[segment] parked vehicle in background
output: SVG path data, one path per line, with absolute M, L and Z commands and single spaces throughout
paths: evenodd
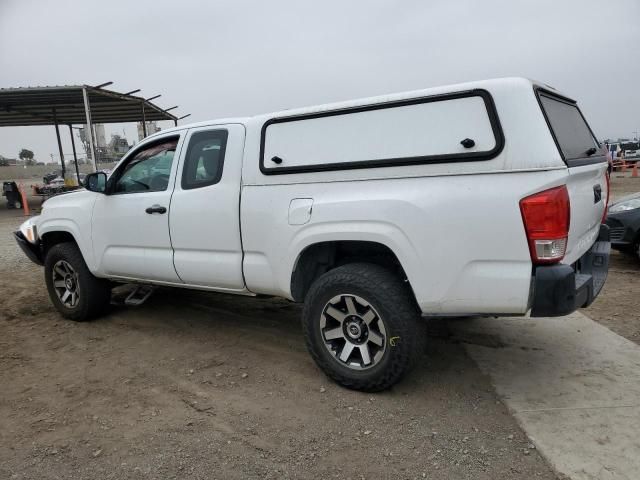
M 62 187 L 66 184 L 65 183 L 64 179 L 61 177 L 55 177 L 57 178 L 50 179 L 46 186 L 52 187 Z
M 621 143 L 620 148 L 621 146 L 622 157 L 627 161 L 637 161 L 640 157 L 640 144 L 634 141 L 634 142 Z
M 43 182 L 46 186 L 47 185 L 53 180 L 57 178 L 61 177 L 61 171 L 54 171 L 49 173 L 48 173 L 43 176 Z
M 617 201 L 610 206 L 606 222 L 610 229 L 611 246 L 619 251 L 635 255 L 640 259 L 640 193 L 636 193 L 625 197 Z
M 609 251 L 608 227 L 601 225 L 608 197 L 607 159 L 574 101 L 547 86 L 518 78 L 484 81 L 286 111 L 249 118 L 227 119 L 177 127 L 146 138 L 123 158 L 109 177 L 100 172 L 86 177 L 87 190 L 47 200 L 40 216 L 26 221 L 15 237 L 29 258 L 44 266 L 46 283 L 53 304 L 67 319 L 84 320 L 103 314 L 109 306 L 111 286 L 117 282 L 172 286 L 245 295 L 273 295 L 304 303 L 303 324 L 307 347 L 319 367 L 336 382 L 353 389 L 377 391 L 395 384 L 422 354 L 425 338 L 421 316 L 512 315 L 559 316 L 589 305 L 600 291 L 607 275 Z
M 17 183 L 14 181 L 4 181 L 3 184 L 2 195 L 6 197 L 6 205 L 8 209 L 18 209 L 22 208 L 22 199 Z

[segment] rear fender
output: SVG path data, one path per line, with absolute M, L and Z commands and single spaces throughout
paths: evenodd
M 383 245 L 392 251 L 400 263 L 413 289 L 413 281 L 418 281 L 419 277 L 418 272 L 419 258 L 415 248 L 405 233 L 392 223 L 375 221 L 345 222 L 326 222 L 315 224 L 309 224 L 299 230 L 293 238 L 288 251 L 296 253 L 289 258 L 285 271 L 281 273 L 279 280 L 280 287 L 290 297 L 291 276 L 301 255 L 308 247 L 319 243 L 341 241 L 356 241 L 373 242 Z

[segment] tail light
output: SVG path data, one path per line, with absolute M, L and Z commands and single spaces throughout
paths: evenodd
M 536 264 L 546 264 L 559 262 L 565 256 L 570 223 L 570 202 L 566 185 L 564 185 L 531 195 L 520 200 L 520 208 L 529 245 L 532 262 Z

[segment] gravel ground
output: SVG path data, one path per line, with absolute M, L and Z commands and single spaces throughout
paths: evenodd
M 614 251 L 610 259 L 610 266 L 608 278 L 602 292 L 590 307 L 582 311 L 589 316 L 618 334 L 640 345 L 640 311 L 639 307 L 640 289 L 640 261 L 633 257 Z
M 558 479 L 496 396 L 488 380 L 465 354 L 463 347 L 448 338 L 445 323 L 432 322 L 431 339 L 424 359 L 408 378 L 390 391 L 373 395 L 345 390 L 328 381 L 312 362 L 304 347 L 299 320 L 300 306 L 276 299 L 256 299 L 169 289 L 158 291 L 144 306 L 136 308 L 114 308 L 110 314 L 92 323 L 76 323 L 62 320 L 49 303 L 40 269 L 26 260 L 9 236 L 22 219 L 20 215 L 0 209 L 1 292 L 0 322 L 0 478 L 14 479 L 95 478 L 115 479 L 132 478 L 348 478 Z
M 640 289 L 640 260 L 636 257 L 612 251 L 608 278 L 603 290 L 591 306 L 582 311 L 592 318 L 618 334 L 640 345 L 640 311 L 639 307 Z M 640 178 L 631 178 L 628 171 L 626 174 L 614 173 L 611 180 L 612 200 L 640 191 Z
M 41 270 L 27 261 L 9 236 L 22 220 L 21 212 L 7 211 L 0 204 L 0 275 L 3 293 L 0 314 L 0 472 L 2 478 L 453 478 L 557 478 L 498 400 L 490 384 L 447 333 L 446 322 L 431 322 L 431 338 L 423 363 L 405 381 L 387 393 L 370 395 L 349 391 L 333 385 L 316 369 L 303 347 L 298 306 L 276 299 L 254 299 L 176 290 L 161 290 L 142 308 L 117 308 L 101 320 L 82 325 L 62 320 L 48 303 Z M 621 335 L 639 343 L 640 333 L 637 300 L 640 290 L 640 261 L 614 252 L 608 281 L 597 301 L 584 312 Z M 612 182 L 613 199 L 640 190 L 640 180 L 614 174 Z

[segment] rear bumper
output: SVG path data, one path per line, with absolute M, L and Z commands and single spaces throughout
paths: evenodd
M 611 244 L 609 240 L 609 227 L 601 224 L 600 232 L 597 240 L 587 252 L 573 265 L 567 265 L 563 264 L 535 267 L 533 282 L 533 298 L 531 312 L 531 317 L 550 317 L 567 315 L 577 309 L 589 306 L 601 291 L 607 277 Z
M 27 257 L 32 261 L 38 265 L 42 266 L 43 262 L 42 253 L 39 244 L 35 245 L 29 242 L 20 231 L 14 232 L 14 236 L 18 244 Z

